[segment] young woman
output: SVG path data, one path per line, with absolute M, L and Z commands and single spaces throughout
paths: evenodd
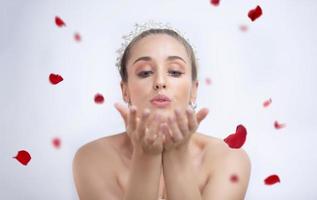
M 124 101 L 129 103 L 128 107 L 115 103 L 116 108 L 123 118 L 126 130 L 124 132 L 101 138 L 84 145 L 77 152 L 73 161 L 73 172 L 76 189 L 81 200 L 156 200 L 160 199 L 177 200 L 239 200 L 244 199 L 250 176 L 250 161 L 245 151 L 241 149 L 231 149 L 220 139 L 196 131 L 200 123 L 208 115 L 208 109 L 204 108 L 196 113 L 193 106 L 197 96 L 198 83 L 197 76 L 197 65 L 193 50 L 189 43 L 175 30 L 166 28 L 151 28 L 137 35 L 133 39 L 126 47 L 120 60 L 119 67 L 121 78 L 121 88 Z

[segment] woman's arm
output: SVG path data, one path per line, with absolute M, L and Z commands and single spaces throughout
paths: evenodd
M 116 171 L 117 161 L 114 157 L 115 154 L 110 147 L 105 146 L 105 153 L 101 155 L 97 152 L 101 152 L 92 145 L 88 144 L 80 148 L 76 153 L 73 160 L 73 174 L 74 180 L 78 195 L 80 200 L 102 200 L 106 199 L 117 200 L 122 200 L 122 193 L 119 186 L 116 181 Z M 105 160 L 101 163 L 110 163 L 106 165 L 100 164 L 100 160 Z
M 242 149 L 231 149 L 226 151 L 223 155 L 216 160 L 210 160 L 209 165 L 212 170 L 211 176 L 203 192 L 203 200 L 215 199 L 220 200 L 244 200 L 247 189 L 251 170 L 251 164 L 248 156 L 246 152 Z M 212 152 L 209 153 L 212 154 Z
M 208 113 L 208 109 L 201 109 L 196 115 L 193 110 L 189 108 L 185 112 L 187 113 L 184 114 L 178 109 L 175 110 L 175 117 L 168 117 L 167 122 L 169 124 L 164 124 L 162 127 L 164 133 L 166 137 L 163 155 L 163 168 L 165 180 L 167 188 L 167 195 L 169 200 L 201 200 L 202 198 L 199 189 L 199 185 L 194 172 L 192 164 L 190 160 L 189 147 L 190 139 L 197 129 L 201 121 L 206 117 Z
M 124 200 L 157 200 L 159 195 L 158 196 L 158 192 L 161 171 L 162 165 L 162 158 L 161 154 L 156 155 L 152 155 L 146 154 L 141 151 L 134 151 L 132 158 L 132 163 L 127 189 L 124 195 Z
M 131 106 L 129 110 L 118 104 L 114 104 L 126 123 L 127 131 L 133 145 L 133 151 L 127 189 L 124 195 L 124 200 L 157 200 L 158 196 L 158 190 L 162 164 L 163 139 L 163 135 L 159 133 L 160 131 L 160 116 L 152 112 L 150 116 L 150 112 L 147 108 L 142 112 L 140 117 L 137 116 L 137 109 L 135 106 Z
M 198 183 L 197 176 L 194 172 L 193 167 L 192 169 L 192 164 L 189 158 L 189 153 L 185 151 L 185 152 L 170 151 L 170 152 L 163 153 L 163 167 L 165 182 L 166 183 L 168 200 L 180 200 L 178 199 L 187 200 L 201 200 L 201 196 Z

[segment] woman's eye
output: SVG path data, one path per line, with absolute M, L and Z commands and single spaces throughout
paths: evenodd
M 176 75 L 176 77 L 178 77 L 182 75 L 184 73 L 177 71 L 173 71 L 175 70 L 169 72 L 172 72 L 173 76 Z
M 139 73 L 138 76 L 143 77 L 147 77 L 149 73 L 150 72 L 152 71 L 143 71 Z
M 139 73 L 138 76 L 143 78 L 149 76 L 150 73 L 152 73 L 152 71 L 143 71 Z M 173 70 L 168 72 L 172 74 L 172 76 L 177 77 L 181 76 L 183 73 L 178 71 Z

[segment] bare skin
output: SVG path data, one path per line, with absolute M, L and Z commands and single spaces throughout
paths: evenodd
M 190 59 L 184 46 L 181 42 L 166 34 L 158 34 L 144 37 L 133 46 L 127 64 L 128 82 L 121 82 L 122 95 L 126 102 L 131 102 L 132 106 L 128 109 L 121 106 L 116 106 L 125 123 L 126 130 L 118 134 L 101 138 L 82 146 L 76 153 L 73 163 L 74 180 L 78 194 L 81 200 L 100 200 L 104 199 L 123 200 L 156 200 L 162 197 L 172 200 L 205 200 L 209 199 L 226 200 L 240 200 L 244 198 L 247 189 L 250 173 L 250 161 L 245 151 L 241 149 L 230 149 L 222 140 L 197 132 L 199 124 L 208 115 L 208 109 L 204 108 L 196 112 L 188 108 L 188 103 L 196 100 L 198 81 L 192 79 Z M 171 100 L 169 106 L 160 109 L 151 103 L 151 99 L 158 94 L 168 96 Z M 232 181 L 232 176 L 237 177 Z
M 89 143 L 80 148 L 75 157 L 74 162 L 74 176 L 76 185 L 80 199 L 124 199 L 124 195 L 127 191 L 129 175 L 133 164 L 132 159 L 134 149 L 130 138 L 126 131 L 121 133 L 99 139 Z M 243 199 L 246 191 L 250 173 L 250 164 L 246 153 L 241 149 L 230 149 L 222 140 L 196 132 L 190 139 L 189 147 L 190 161 L 192 165 L 192 170 L 196 177 L 199 190 L 202 199 L 209 199 L 213 198 L 220 199 Z M 168 196 L 166 190 L 165 178 L 162 169 L 159 177 L 158 199 L 167 199 Z M 238 176 L 238 183 L 234 183 L 230 182 L 230 176 L 233 174 Z
M 110 161 L 112 166 L 116 169 L 115 176 L 118 181 L 115 190 L 119 193 L 115 194 L 116 199 L 122 199 L 122 195 L 126 190 L 129 172 L 131 165 L 132 149 L 132 145 L 130 140 L 125 131 L 121 133 L 112 136 L 101 138 L 87 144 L 81 148 L 92 149 L 91 154 L 100 155 L 101 158 L 106 151 L 110 150 L 113 154 L 111 160 L 105 159 L 98 159 L 94 162 L 88 163 L 93 168 L 99 168 L 99 166 L 108 166 Z M 198 174 L 199 179 L 199 183 L 201 192 L 202 192 L 207 182 L 210 175 L 205 162 L 206 151 L 208 143 L 218 143 L 219 147 L 221 145 L 217 139 L 198 133 L 196 133 L 192 140 L 193 140 L 193 145 L 191 148 L 191 152 L 192 162 L 195 169 L 195 173 Z M 166 193 L 163 172 L 160 176 L 159 192 L 159 196 L 166 198 Z M 102 169 L 99 173 L 102 174 Z M 223 148 L 227 148 L 224 145 Z

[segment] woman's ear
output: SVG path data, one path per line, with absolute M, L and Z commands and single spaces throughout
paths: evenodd
M 198 85 L 199 87 L 199 82 L 200 81 L 196 80 L 192 83 L 191 94 L 190 100 L 193 102 L 196 102 L 197 95 Z
M 129 95 L 127 84 L 128 83 L 124 83 L 122 80 L 120 83 L 122 94 L 123 99 L 126 103 L 129 102 L 129 98 L 130 100 Z

